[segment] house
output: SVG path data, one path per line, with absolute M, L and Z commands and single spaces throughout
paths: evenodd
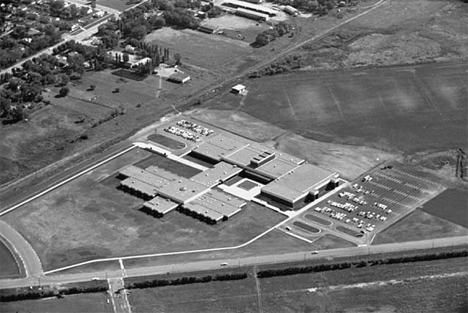
M 185 74 L 181 72 L 176 72 L 168 78 L 168 80 L 173 82 L 182 84 L 190 80 L 191 79 L 190 76 Z
M 130 45 L 126 45 L 124 49 L 124 51 L 128 53 L 133 53 L 131 54 L 135 53 L 135 49 L 136 51 L 135 47 L 134 47 Z
M 285 12 L 293 16 L 298 16 L 300 13 L 297 9 L 293 7 L 288 5 L 289 6 L 285 6 L 284 9 Z
M 245 94 L 247 91 L 246 86 L 239 84 L 234 86 L 233 86 L 231 90 L 232 93 L 237 94 Z
M 197 28 L 198 31 L 210 34 L 213 34 L 215 30 L 212 28 L 205 26 L 201 26 Z
M 105 14 L 105 12 L 98 10 L 99 11 L 96 11 L 93 13 L 93 17 L 98 18 L 100 18 L 104 16 Z

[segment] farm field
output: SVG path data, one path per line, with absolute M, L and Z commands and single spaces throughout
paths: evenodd
M 248 278 L 238 281 L 215 282 L 132 290 L 129 299 L 133 312 L 157 312 L 161 311 L 182 312 L 272 312 L 414 312 L 462 312 L 466 305 L 465 294 L 468 280 L 466 258 L 456 258 L 444 260 L 354 268 L 316 273 L 257 279 L 249 272 Z
M 468 211 L 467 207 L 468 201 L 468 190 L 451 189 L 446 190 L 435 198 L 423 205 L 422 210 L 425 212 L 440 218 L 467 228 L 468 228 Z
M 114 312 L 111 304 L 107 304 L 106 299 L 109 297 L 104 293 L 92 293 L 90 294 L 68 295 L 61 299 L 55 298 L 49 298 L 38 300 L 28 300 L 9 302 L 4 302 L 0 303 L 0 311 L 3 313 L 19 313 L 17 312 L 26 313 L 81 313 L 85 312 L 100 313 L 110 313 Z
M 302 74 L 260 78 L 246 81 L 249 92 L 245 98 L 228 93 L 208 104 L 218 109 L 239 110 L 265 121 L 305 137 L 321 141 L 372 147 L 389 151 L 408 153 L 431 149 L 443 150 L 466 145 L 465 139 L 456 134 L 468 132 L 468 108 L 465 104 L 468 100 L 466 77 L 467 64 L 460 62 L 450 62 L 442 64 L 430 64 L 372 69 L 361 69 Z
M 0 239 L 0 279 L 5 278 L 14 278 L 19 276 L 21 272 L 18 264 L 14 256 L 2 239 Z
M 163 312 L 182 312 L 187 313 L 192 312 L 196 313 L 207 312 L 259 312 L 255 281 L 254 279 L 250 277 L 244 280 L 232 281 L 203 283 L 178 286 L 170 286 L 161 288 L 139 289 L 132 289 L 128 298 L 131 306 L 134 313 Z

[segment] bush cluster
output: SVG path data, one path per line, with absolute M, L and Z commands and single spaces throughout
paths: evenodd
M 25 300 L 31 300 L 43 298 L 51 297 L 76 294 L 85 293 L 89 293 L 104 292 L 108 290 L 108 288 L 101 286 L 92 286 L 88 287 L 75 287 L 67 288 L 60 290 L 36 290 L 38 289 L 31 290 L 24 288 L 21 289 L 21 291 L 10 295 L 0 295 L 0 302 L 7 302 Z

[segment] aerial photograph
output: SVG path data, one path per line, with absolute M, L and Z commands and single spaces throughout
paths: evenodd
M 0 0 L 0 313 L 443 313 L 468 313 L 468 0 Z

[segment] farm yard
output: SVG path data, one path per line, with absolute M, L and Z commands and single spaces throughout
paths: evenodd
M 245 98 L 227 94 L 208 103 L 215 109 L 240 110 L 257 118 L 291 131 L 304 137 L 322 141 L 372 147 L 389 151 L 408 153 L 431 149 L 448 149 L 466 145 L 464 138 L 457 135 L 468 131 L 468 119 L 466 73 L 468 66 L 463 61 L 441 64 L 431 64 L 383 68 L 368 70 L 362 69 L 313 73 L 254 79 L 244 83 L 249 91 Z

